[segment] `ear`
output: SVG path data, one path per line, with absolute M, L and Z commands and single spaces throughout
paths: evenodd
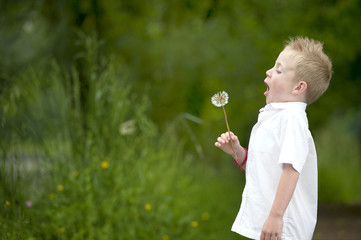
M 306 92 L 308 86 L 306 82 L 305 81 L 301 81 L 299 82 L 298 82 L 296 86 L 294 88 L 292 92 L 294 94 L 298 95 Z

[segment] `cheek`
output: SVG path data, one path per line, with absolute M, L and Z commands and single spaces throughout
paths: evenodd
M 282 92 L 284 89 L 284 87 L 280 84 L 276 82 L 273 84 L 273 85 L 272 89 L 274 93 L 278 93 L 277 94 Z
M 279 92 L 283 92 L 287 91 L 290 87 L 290 85 L 287 80 L 283 78 L 280 78 L 275 81 L 274 82 L 273 86 L 275 90 L 275 91 Z

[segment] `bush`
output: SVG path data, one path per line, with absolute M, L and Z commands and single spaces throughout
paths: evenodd
M 360 112 L 353 113 L 338 115 L 334 115 L 331 119 L 330 123 L 323 128 L 316 134 L 315 139 L 319 160 L 318 159 L 319 171 L 319 200 L 323 203 L 344 203 L 353 204 L 361 202 L 361 195 L 359 190 L 361 187 L 360 165 L 361 161 L 361 152 L 360 152 L 357 128 L 360 117 Z

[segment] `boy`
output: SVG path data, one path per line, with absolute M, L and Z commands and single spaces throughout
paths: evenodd
M 308 122 L 305 110 L 307 106 L 319 98 L 327 90 L 332 73 L 332 63 L 323 50 L 321 42 L 306 38 L 298 37 L 290 40 L 278 57 L 274 67 L 267 71 L 265 82 L 267 89 L 265 93 L 267 105 L 259 111 L 258 121 L 252 129 L 248 151 L 240 145 L 238 138 L 232 133 L 222 133 L 214 145 L 229 154 L 233 154 L 229 141 L 232 140 L 237 157 L 235 162 L 241 169 L 245 169 L 246 177 L 246 184 L 243 192 L 240 210 L 232 227 L 232 231 L 252 239 L 303 240 L 312 238 L 316 223 L 317 215 L 317 159 L 315 147 L 312 136 L 308 128 Z

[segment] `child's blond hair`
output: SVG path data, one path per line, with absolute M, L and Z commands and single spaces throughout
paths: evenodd
M 307 84 L 306 100 L 307 104 L 310 104 L 317 100 L 327 89 L 329 85 L 330 80 L 332 76 L 332 65 L 331 61 L 327 55 L 323 51 L 323 44 L 319 41 L 307 38 L 299 37 L 294 38 L 290 38 L 285 47 L 295 51 L 294 58 L 296 62 L 295 77 L 295 81 L 305 81 Z

